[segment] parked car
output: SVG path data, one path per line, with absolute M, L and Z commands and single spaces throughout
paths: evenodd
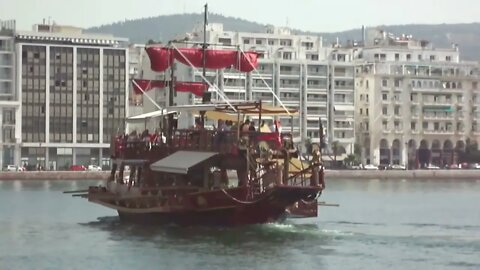
M 362 166 L 360 165 L 354 165 L 347 167 L 348 169 L 353 170 L 361 170 L 362 168 Z
M 472 164 L 468 164 L 468 168 L 471 169 L 480 169 L 480 164 L 478 163 L 470 163 Z
M 18 167 L 14 165 L 7 165 L 7 171 L 12 172 L 20 171 L 24 171 L 23 167 Z
M 394 170 L 406 170 L 406 167 L 404 165 L 394 164 L 390 166 L 389 169 Z
M 371 164 L 368 164 L 363 167 L 365 171 L 366 170 L 376 170 L 380 169 L 376 166 Z
M 437 170 L 441 168 L 437 166 L 432 164 L 429 164 L 426 168 L 426 169 L 431 170 Z
M 94 165 L 88 165 L 88 171 L 102 171 L 102 168 L 100 166 Z
M 460 168 L 462 167 L 457 164 L 450 164 L 452 165 L 447 165 L 446 168 L 449 169 L 462 169 Z
M 86 169 L 86 167 L 82 165 L 71 165 L 70 167 L 70 171 L 85 171 Z

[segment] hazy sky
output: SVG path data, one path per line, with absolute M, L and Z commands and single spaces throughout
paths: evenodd
M 11 19 L 17 19 L 17 29 L 30 30 L 32 24 L 41 22 L 43 18 L 51 17 L 57 24 L 73 25 L 83 27 L 95 26 L 123 20 L 161 15 L 181 13 L 202 12 L 204 3 L 208 2 L 210 11 L 224 15 L 237 17 L 262 23 L 283 26 L 287 25 L 293 28 L 322 32 L 328 32 L 346 30 L 364 25 L 369 26 L 397 24 L 424 23 L 467 23 L 480 21 L 480 1 L 474 0 L 334 0 L 227 0 L 85 0 L 1 0 L 0 9 L 0 20 Z

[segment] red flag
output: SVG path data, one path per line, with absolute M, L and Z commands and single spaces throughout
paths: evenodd
M 203 93 L 208 90 L 209 86 L 208 84 L 200 82 L 177 82 L 175 85 L 175 90 L 179 92 L 188 92 L 192 93 L 197 96 L 203 96 Z
M 154 88 L 162 88 L 166 87 L 165 83 L 163 81 L 153 80 L 133 79 L 132 82 L 133 89 L 135 94 L 141 94 Z M 142 91 L 143 89 L 143 93 Z

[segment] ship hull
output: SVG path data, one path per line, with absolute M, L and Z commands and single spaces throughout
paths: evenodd
M 173 209 L 169 211 L 158 211 L 154 209 L 151 211 L 137 211 L 133 209 L 117 209 L 121 221 L 134 223 L 147 224 L 175 224 L 183 226 L 205 225 L 210 226 L 235 226 L 268 223 L 275 222 L 285 218 L 286 213 L 286 209 L 299 202 L 309 200 L 313 202 L 319 193 L 318 189 L 311 187 L 276 187 L 254 200 L 247 201 L 239 199 L 240 190 L 233 191 L 223 190 L 192 195 L 187 199 L 191 202 L 189 207 Z M 200 205 L 195 202 L 201 201 Z M 116 208 L 114 205 L 110 208 Z

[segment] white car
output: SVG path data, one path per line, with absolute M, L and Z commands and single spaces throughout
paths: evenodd
M 6 170 L 9 171 L 17 171 L 18 170 L 16 166 L 14 165 L 7 165 L 7 166 Z
M 393 164 L 395 165 L 391 165 L 390 168 L 392 170 L 406 170 L 406 167 L 403 165 Z
M 426 169 L 431 170 L 438 170 L 441 168 L 435 165 L 431 164 L 427 166 Z
M 88 171 L 102 171 L 102 168 L 100 166 L 94 165 L 88 165 Z
M 370 164 L 368 164 L 363 167 L 365 171 L 366 170 L 378 170 L 378 167 L 374 165 Z

